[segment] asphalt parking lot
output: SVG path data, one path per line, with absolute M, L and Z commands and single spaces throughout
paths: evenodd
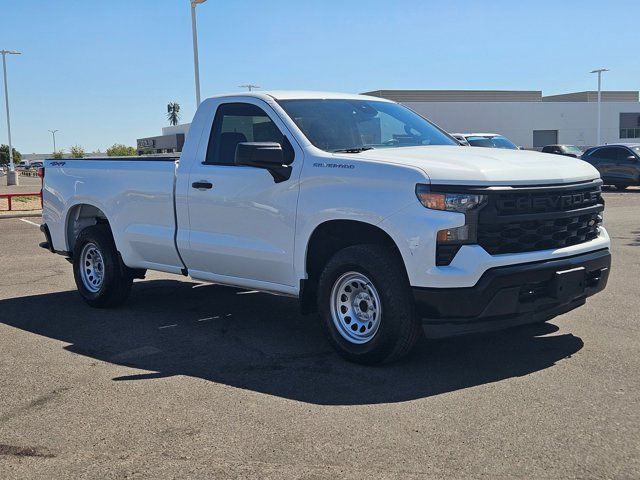
M 151 273 L 146 280 L 135 283 L 131 300 L 119 310 L 94 310 L 86 306 L 75 291 L 70 265 L 61 257 L 40 249 L 39 219 L 0 219 L 0 478 L 405 478 L 640 478 L 640 189 L 623 193 L 607 192 L 605 221 L 613 241 L 613 266 L 608 289 L 581 308 L 548 323 L 491 334 L 422 342 L 412 359 L 389 366 L 370 368 L 345 363 L 332 352 L 313 318 L 299 315 L 295 300 L 201 284 L 174 276 Z
M 19 185 L 7 187 L 6 183 L 6 179 L 4 176 L 0 176 L 0 193 L 28 193 L 39 192 L 41 185 L 41 179 L 38 177 L 34 177 L 20 176 L 19 181 Z

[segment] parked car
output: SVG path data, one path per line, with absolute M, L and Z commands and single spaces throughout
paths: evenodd
M 468 145 L 478 147 L 509 149 L 517 150 L 519 147 L 502 135 L 491 133 L 453 133 L 452 136 L 457 139 L 464 139 Z
M 30 163 L 30 169 L 34 169 L 34 170 L 43 166 L 43 162 L 41 161 L 34 161 Z
M 369 364 L 393 361 L 412 351 L 425 325 L 429 335 L 458 334 L 544 321 L 583 305 L 587 298 L 605 288 L 610 268 L 609 237 L 603 226 L 599 173 L 585 161 L 527 151 L 463 148 L 432 123 L 396 102 L 368 96 L 307 92 L 248 92 L 205 99 L 195 114 L 180 159 L 165 157 L 45 160 L 43 247 L 72 259 L 76 287 L 84 300 L 93 307 L 114 307 L 126 301 L 134 278 L 143 278 L 147 269 L 185 275 L 195 279 L 298 298 L 303 312 L 319 311 L 319 319 L 333 347 L 348 360 Z
M 548 145 L 542 148 L 542 153 L 548 153 L 562 155 L 576 158 L 580 158 L 583 154 L 583 150 L 578 147 L 574 145 L 566 145 L 556 144 L 554 145 Z
M 599 172 L 603 180 L 605 185 L 613 185 L 618 189 L 623 190 L 630 186 L 636 185 L 640 185 L 640 143 L 620 143 L 616 144 L 609 144 L 590 148 L 585 151 L 581 158 L 595 167 Z
M 466 139 L 462 134 L 451 134 L 451 136 L 457 140 L 462 146 L 470 146 L 470 145 Z

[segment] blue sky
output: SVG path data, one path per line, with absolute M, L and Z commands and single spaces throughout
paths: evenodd
M 358 92 L 379 89 L 508 89 L 541 90 L 546 94 L 595 89 L 595 76 L 586 72 L 601 65 L 611 69 L 604 78 L 605 89 L 640 90 L 640 1 L 543 0 L 535 1 L 345 0 L 209 0 L 198 8 L 198 18 L 202 96 L 238 90 L 240 83 L 255 83 L 267 89 L 307 89 Z M 183 120 L 189 122 L 195 108 L 189 0 L 46 0 L 4 1 L 1 10 L 0 48 L 21 50 L 24 55 L 8 58 L 13 144 L 24 153 L 52 151 L 49 129 L 59 129 L 58 147 L 80 144 L 88 151 L 105 148 L 114 143 L 134 144 L 137 137 L 156 135 L 165 124 L 166 102 L 177 101 L 182 105 Z M 4 108 L 0 117 L 0 142 L 6 143 Z

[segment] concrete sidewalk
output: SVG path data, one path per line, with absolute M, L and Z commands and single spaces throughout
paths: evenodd
M 5 219 L 17 218 L 40 217 L 42 216 L 42 210 L 14 210 L 10 211 L 0 211 L 0 220 Z

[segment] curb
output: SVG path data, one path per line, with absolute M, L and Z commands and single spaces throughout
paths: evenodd
M 5 219 L 19 218 L 36 217 L 41 217 L 43 212 L 39 211 L 29 211 L 21 214 L 20 213 L 10 214 L 6 215 L 0 214 L 0 220 Z

